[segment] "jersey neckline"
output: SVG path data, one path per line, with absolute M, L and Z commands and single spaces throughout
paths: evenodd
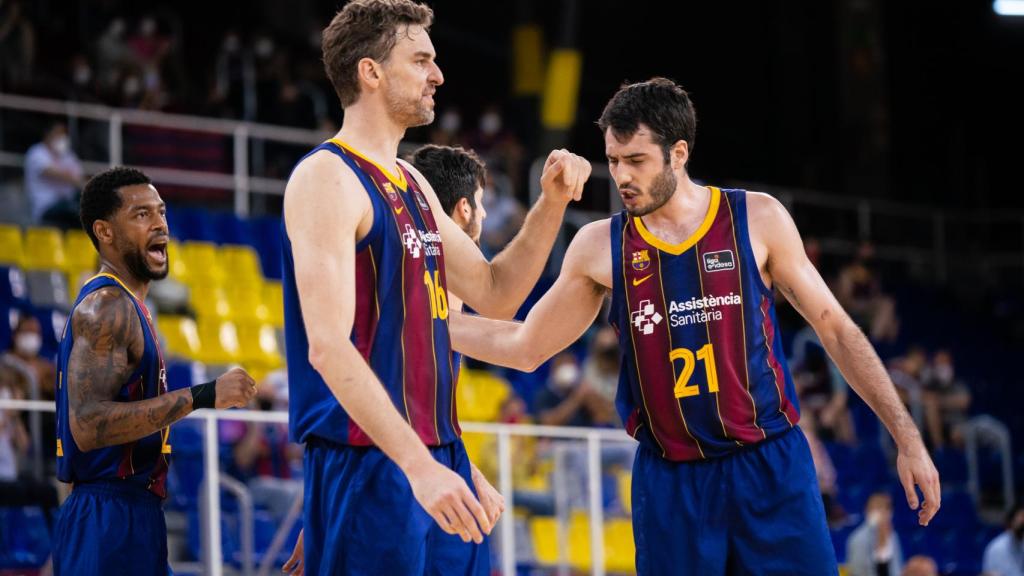
M 715 220 L 720 206 L 722 193 L 719 188 L 710 185 L 711 196 L 708 210 L 702 223 L 687 239 L 677 244 L 671 244 L 658 238 L 645 227 L 641 217 L 633 217 L 634 224 L 639 234 L 647 243 L 661 251 L 674 255 L 679 255 L 695 245 L 708 231 Z
M 368 157 L 338 138 L 332 138 L 327 141 L 333 143 L 347 152 L 372 165 L 378 169 L 389 181 L 400 188 L 405 192 L 408 188 L 408 182 L 403 171 L 399 169 L 397 177 L 389 170 Z

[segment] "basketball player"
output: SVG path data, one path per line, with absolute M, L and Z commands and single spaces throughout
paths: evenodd
M 484 186 L 486 182 L 486 171 L 483 163 L 474 152 L 463 148 L 428 144 L 417 149 L 410 158 L 413 167 L 420 172 L 435 191 L 444 212 L 478 245 L 486 212 L 483 206 Z M 482 505 L 493 523 L 505 509 L 504 498 L 492 486 L 475 465 L 470 462 L 471 475 Z M 290 558 L 283 566 L 284 572 L 298 576 L 302 575 L 303 544 L 302 531 Z M 461 354 L 452 353 L 453 381 L 457 383 L 461 360 Z M 461 310 L 463 306 L 458 296 L 448 292 L 449 309 Z
M 868 340 L 844 312 L 806 256 L 796 226 L 780 203 L 768 195 L 700 186 L 690 180 L 686 167 L 694 142 L 696 118 L 687 92 L 666 78 L 625 86 L 609 101 L 600 119 L 611 173 L 626 210 L 581 228 L 568 249 L 559 279 L 521 324 L 458 315 L 451 324 L 454 347 L 475 359 L 530 370 L 577 339 L 593 321 L 606 294 L 611 293 L 610 320 L 618 329 L 623 363 L 616 403 L 628 432 L 640 442 L 633 475 L 633 520 L 639 575 L 724 574 L 836 574 L 837 568 L 807 442 L 796 424 L 799 417 L 793 385 L 783 355 L 774 308 L 773 289 L 778 289 L 811 325 L 853 388 L 863 397 L 892 433 L 899 450 L 897 468 L 910 507 L 918 508 L 917 484 L 925 494 L 918 521 L 926 526 L 940 506 L 939 478 L 918 432 Z
M 166 278 L 168 233 L 164 203 L 148 178 L 138 170 L 118 167 L 95 175 L 86 185 L 81 195 L 80 212 L 82 224 L 100 255 L 100 272 L 84 285 L 72 309 L 59 347 L 57 390 L 57 478 L 72 485 L 72 492 L 63 505 L 54 536 L 54 574 L 97 575 L 168 575 L 166 528 L 161 505 L 166 493 L 169 425 L 196 409 L 242 407 L 255 395 L 255 382 L 239 367 L 211 382 L 168 393 L 162 353 L 144 300 L 151 281 Z
M 541 177 L 543 195 L 508 248 L 491 263 L 443 211 L 430 185 L 409 164 L 397 160 L 398 144 L 407 128 L 430 123 L 434 114 L 433 95 L 443 80 L 428 33 L 432 10 L 409 0 L 354 0 L 336 15 L 323 34 L 324 65 L 344 109 L 344 123 L 338 135 L 301 159 L 288 181 L 284 203 L 284 298 L 290 393 L 290 426 L 293 439 L 306 444 L 304 521 L 305 572 L 318 574 L 488 574 L 488 550 L 482 543 L 494 520 L 478 501 L 455 415 L 453 372 L 447 322 L 449 288 L 475 309 L 491 316 L 511 317 L 539 277 L 570 199 L 578 198 L 591 169 L 586 161 L 563 150 L 551 152 Z

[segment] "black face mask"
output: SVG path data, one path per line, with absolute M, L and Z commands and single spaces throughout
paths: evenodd
M 265 411 L 273 411 L 273 401 L 266 399 L 259 399 L 258 402 L 260 410 Z

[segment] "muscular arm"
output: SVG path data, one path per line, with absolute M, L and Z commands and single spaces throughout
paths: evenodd
M 578 339 L 593 321 L 599 311 L 610 281 L 611 265 L 609 250 L 609 220 L 603 220 L 588 225 L 580 230 L 568 248 L 560 275 L 552 287 L 533 308 L 524 322 L 499 321 L 458 313 L 452 313 L 450 324 L 453 347 L 468 356 L 494 364 L 506 366 L 526 371 L 533 371 L 543 362 Z
M 117 394 L 136 366 L 131 349 L 141 350 L 143 336 L 139 318 L 128 296 L 118 289 L 107 287 L 90 295 L 77 307 L 72 320 L 74 339 L 69 361 L 67 379 L 70 429 L 77 446 L 84 451 L 131 442 L 155 433 L 187 415 L 192 409 L 191 392 L 186 389 L 135 402 L 115 401 Z
M 434 191 L 424 177 L 407 164 L 426 194 L 442 236 L 449 289 L 458 295 L 471 307 L 486 316 L 493 318 L 512 318 L 539 278 L 560 228 L 567 203 L 572 198 L 578 199 L 584 183 L 589 176 L 591 166 L 580 158 L 563 151 L 557 151 L 549 158 L 542 181 L 544 192 L 529 212 L 519 233 L 492 261 L 488 262 L 476 244 L 444 213 Z
M 911 507 L 917 508 L 917 497 L 906 474 L 911 474 L 925 493 L 926 501 L 921 520 L 925 525 L 939 508 L 938 476 L 923 445 L 919 431 L 899 397 L 889 376 L 877 354 L 866 337 L 840 305 L 807 257 L 796 226 L 782 205 L 771 196 L 751 193 L 748 197 L 751 230 L 755 238 L 767 248 L 766 270 L 770 279 L 786 298 L 814 329 L 825 348 L 850 385 L 876 413 L 893 437 L 900 451 L 900 457 L 913 460 L 899 465 L 899 470 Z

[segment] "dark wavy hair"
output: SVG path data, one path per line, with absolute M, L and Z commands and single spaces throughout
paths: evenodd
M 642 123 L 652 132 L 652 140 L 662 148 L 667 162 L 671 146 L 681 140 L 686 141 L 691 155 L 694 147 L 697 121 L 694 108 L 687 92 L 673 81 L 662 77 L 656 77 L 644 82 L 623 85 L 607 104 L 597 123 L 603 134 L 610 130 L 619 141 L 631 139 Z
M 422 173 L 436 193 L 446 213 L 450 215 L 461 198 L 467 198 L 471 209 L 475 210 L 477 206 L 474 194 L 478 187 L 483 187 L 485 183 L 485 166 L 475 152 L 458 147 L 441 146 L 429 144 L 421 147 L 415 151 L 411 158 L 412 165 Z
M 151 183 L 151 179 L 141 171 L 136 169 L 122 166 L 108 169 L 93 176 L 85 186 L 81 194 L 79 214 L 82 226 L 98 251 L 98 240 L 93 231 L 93 224 L 98 220 L 107 220 L 122 206 L 122 199 L 119 190 L 126 186 Z

